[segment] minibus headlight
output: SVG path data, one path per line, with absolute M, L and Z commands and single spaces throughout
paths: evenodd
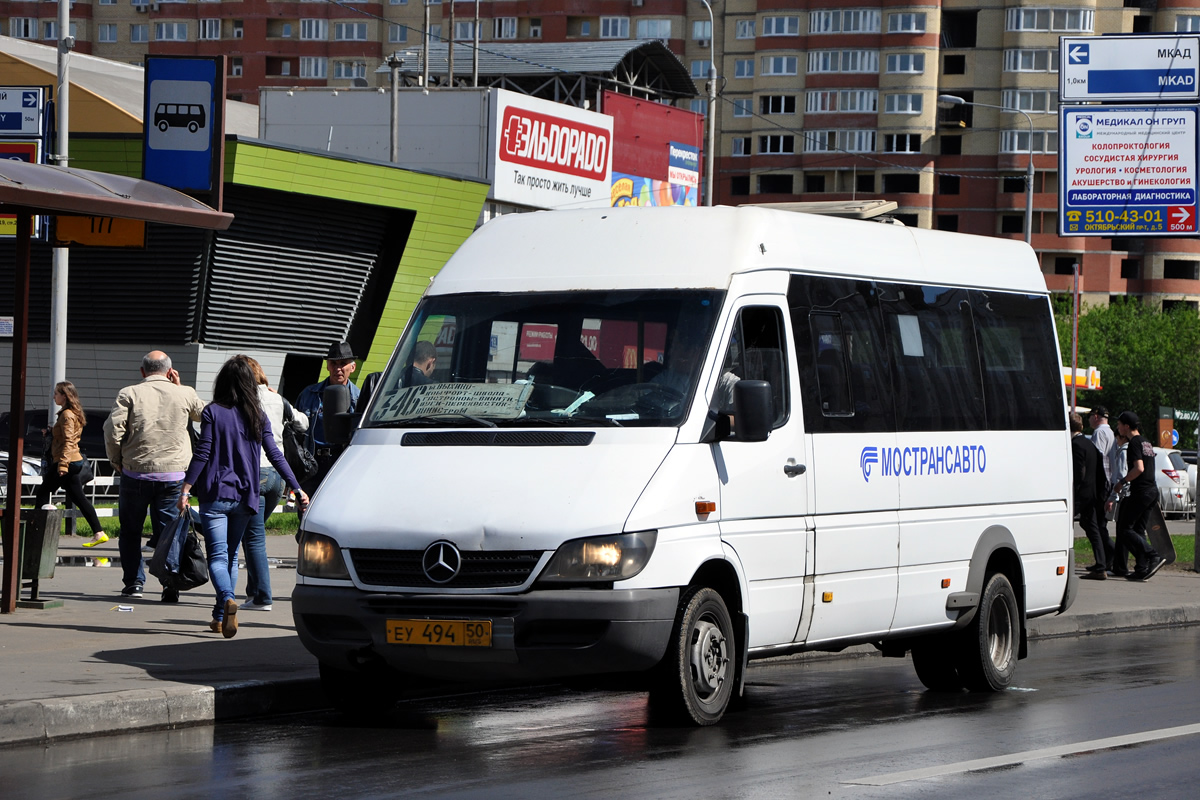
M 298 574 L 308 577 L 331 579 L 349 579 L 349 573 L 337 542 L 330 537 L 312 533 L 305 533 L 302 537 L 297 566 Z
M 606 582 L 632 578 L 643 570 L 653 552 L 658 531 L 652 530 L 626 534 L 592 537 L 569 541 L 560 546 L 547 565 L 540 578 L 541 582 Z

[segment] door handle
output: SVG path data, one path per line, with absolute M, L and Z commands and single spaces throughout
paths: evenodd
M 783 470 L 786 476 L 791 477 L 795 477 L 804 474 L 806 471 L 806 466 L 802 464 L 789 463 L 784 465 Z

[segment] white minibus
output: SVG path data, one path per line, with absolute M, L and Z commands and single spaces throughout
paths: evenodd
M 653 719 L 714 724 L 742 692 L 748 660 L 869 643 L 889 657 L 911 656 L 920 681 L 932 691 L 995 691 L 1009 686 L 1026 648 L 1026 619 L 1067 610 L 1075 592 L 1069 444 L 1057 341 L 1047 290 L 1034 253 L 1025 243 L 769 209 L 723 207 L 557 211 L 504 216 L 476 231 L 430 283 L 360 419 L 330 413 L 326 426 L 349 442 L 304 516 L 293 609 L 299 637 L 319 661 L 324 686 L 339 708 L 368 712 L 390 707 L 404 686 L 424 679 L 482 681 L 618 676 L 616 683 L 648 688 Z

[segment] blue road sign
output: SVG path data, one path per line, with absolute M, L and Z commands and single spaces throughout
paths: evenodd
M 1090 50 L 1089 44 L 1085 43 L 1080 43 L 1068 47 L 1068 63 L 1072 65 L 1079 64 L 1089 64 Z
M 144 142 L 143 178 L 181 190 L 209 191 L 213 189 L 213 165 L 215 137 L 223 134 L 213 122 L 222 118 L 216 104 L 224 100 L 216 94 L 219 61 L 215 58 L 175 58 L 149 56 L 145 65 Z
M 1131 101 L 1176 102 L 1200 99 L 1200 33 L 1179 34 L 1060 37 L 1059 102 L 1106 101 Z

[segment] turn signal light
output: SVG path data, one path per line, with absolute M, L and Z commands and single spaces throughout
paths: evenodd
M 1056 572 L 1056 574 L 1062 576 L 1065 572 L 1065 567 L 1063 566 L 1058 566 Z
M 950 588 L 951 583 L 951 579 L 942 579 L 941 584 L 941 588 L 946 589 Z
M 716 505 L 715 501 L 697 500 L 695 503 L 695 510 L 697 515 L 705 515 L 713 513 L 716 511 Z
M 828 603 L 832 602 L 833 598 L 833 592 L 824 592 L 822 596 L 822 602 Z

